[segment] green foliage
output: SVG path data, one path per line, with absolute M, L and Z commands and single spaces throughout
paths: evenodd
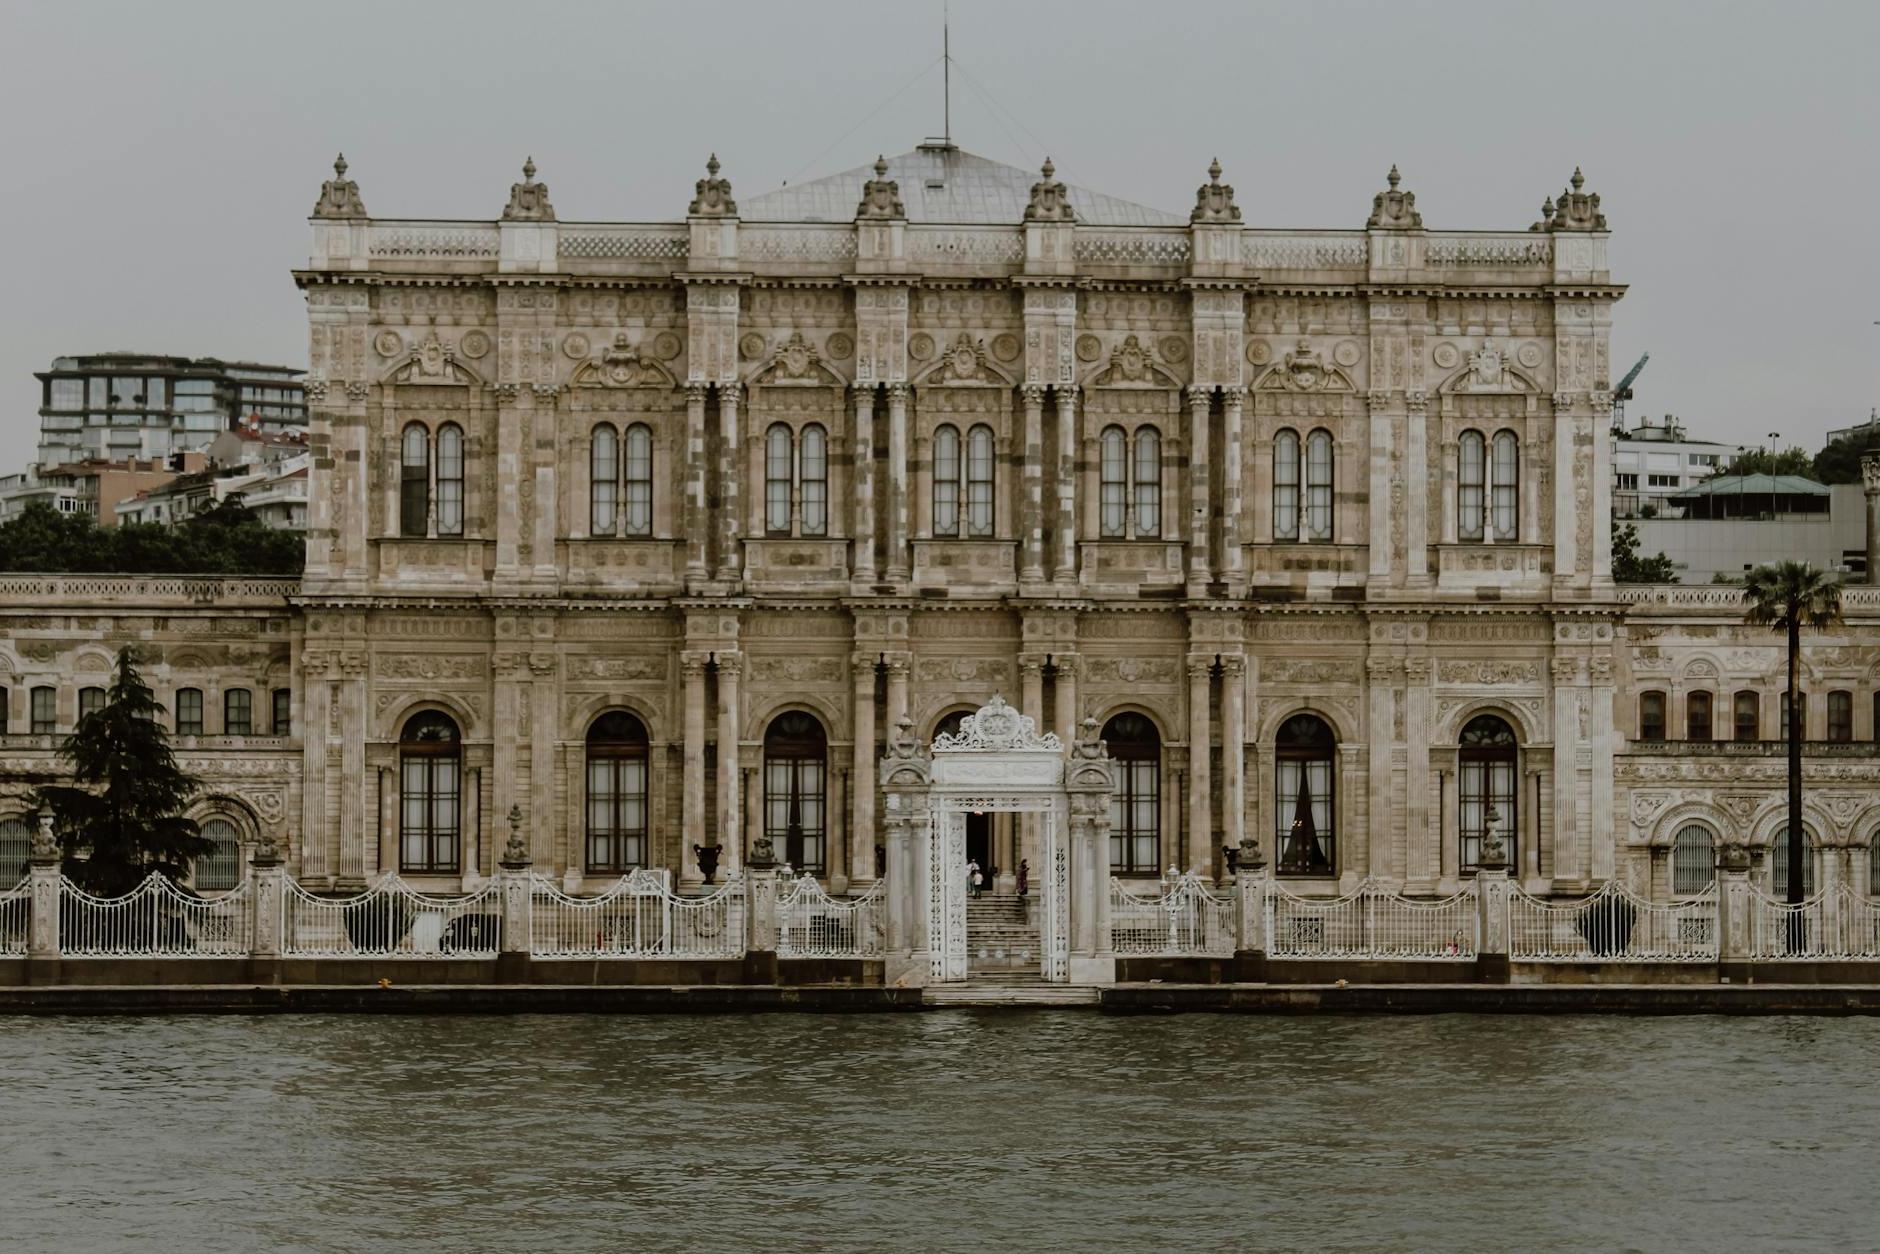
M 1813 477 L 1819 482 L 1826 484 L 1846 484 L 1862 482 L 1860 461 L 1863 454 L 1880 450 L 1880 429 L 1869 427 L 1857 433 L 1832 442 L 1813 458 Z
M 1841 622 L 1841 584 L 1835 575 L 1812 567 L 1808 562 L 1786 560 L 1754 568 L 1745 578 L 1746 622 L 1785 632 L 1793 625 L 1816 629 L 1830 628 Z
M 1762 449 L 1746 450 L 1736 455 L 1719 473 L 1726 475 L 1745 475 L 1760 474 L 1791 475 L 1812 478 L 1814 467 L 1809 455 L 1803 449 L 1791 448 L 1774 452 Z
M 0 525 L 0 570 L 13 572 L 170 574 L 299 575 L 304 567 L 304 545 L 301 536 L 267 527 L 237 499 L 232 498 L 177 525 L 127 523 L 111 528 L 99 527 L 88 514 L 63 514 L 43 502 L 33 502 L 17 517 Z
M 1679 583 L 1673 561 L 1662 552 L 1652 557 L 1641 557 L 1639 550 L 1639 539 L 1636 527 L 1629 523 L 1614 529 L 1612 544 L 1612 567 L 1614 582 L 1623 584 Z
M 88 892 L 109 896 L 125 894 L 156 870 L 174 880 L 186 875 L 192 861 L 211 852 L 214 847 L 181 812 L 201 783 L 176 765 L 160 715 L 165 711 L 139 673 L 128 646 L 118 653 L 117 670 L 103 706 L 82 718 L 60 749 L 60 757 L 71 764 L 74 786 L 49 786 L 41 789 L 41 803 L 50 808 L 64 858 L 64 872 Z

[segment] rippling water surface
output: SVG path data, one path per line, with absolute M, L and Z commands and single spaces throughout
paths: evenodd
M 867 1017 L 169 1018 L 0 1021 L 0 1243 L 17 1249 L 594 1250 L 695 1247 L 1060 1248 L 1844 1249 L 1880 1247 L 1875 1069 L 1880 1022 L 1786 1019 L 1100 1017 L 1092 1013 L 940 1013 Z

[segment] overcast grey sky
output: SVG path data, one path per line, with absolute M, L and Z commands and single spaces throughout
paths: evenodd
M 1068 180 L 1179 212 L 1217 154 L 1252 224 L 1356 228 L 1395 161 L 1431 228 L 1526 228 L 1579 163 L 1613 224 L 1612 271 L 1632 289 L 1615 313 L 1614 373 L 1651 351 L 1632 413 L 1679 413 L 1696 433 L 1753 443 L 1772 430 L 1808 446 L 1880 402 L 1880 71 L 1880 4 L 1570 3 L 1206 4 L 952 0 L 954 139 L 980 155 L 1031 167 L 1049 150 Z M 531 152 L 563 220 L 677 218 L 711 149 L 742 196 L 907 149 L 940 127 L 940 0 L 766 3 L 211 3 L 118 4 L 0 0 L 0 224 L 13 249 L 0 314 L 0 472 L 22 466 L 35 444 L 38 370 L 59 354 L 122 348 L 305 364 L 304 305 L 287 272 L 307 259 L 307 216 L 336 151 L 344 149 L 369 210 L 380 216 L 495 217 Z

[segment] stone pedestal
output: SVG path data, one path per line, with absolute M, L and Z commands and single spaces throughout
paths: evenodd
M 1717 932 L 1719 979 L 1729 982 L 1749 982 L 1753 977 L 1753 968 L 1750 963 L 1750 915 L 1752 892 L 1748 877 L 1750 862 L 1749 848 L 1740 843 L 1726 843 L 1720 847 L 1717 866 Z
M 1505 847 L 1491 820 L 1491 829 L 1483 844 L 1481 863 L 1476 878 L 1478 913 L 1477 982 L 1506 983 L 1510 978 L 1510 917 L 1511 889 L 1505 857 Z
M 251 977 L 256 983 L 269 984 L 278 982 L 283 933 L 286 874 L 279 848 L 269 842 L 257 849 L 250 861 L 250 872 L 254 881 L 251 899 L 253 929 L 250 968 Z

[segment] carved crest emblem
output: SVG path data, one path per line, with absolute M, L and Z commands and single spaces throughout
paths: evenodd
M 1505 361 L 1503 352 L 1490 341 L 1484 339 L 1482 348 L 1469 356 L 1470 386 L 1476 390 L 1498 389 L 1505 385 Z
M 1131 334 L 1111 353 L 1110 364 L 1113 377 L 1112 381 L 1141 382 L 1148 379 L 1153 358 L 1152 350 L 1142 345 L 1136 334 Z
M 1294 352 L 1284 355 L 1283 364 L 1289 386 L 1295 390 L 1304 391 L 1318 390 L 1326 382 L 1327 372 L 1323 359 L 1311 348 L 1306 340 L 1300 339 Z
M 963 382 L 983 380 L 986 376 L 986 352 L 983 341 L 975 341 L 968 333 L 962 333 L 944 355 L 942 373 L 946 381 Z
M 416 360 L 419 375 L 424 378 L 437 379 L 446 377 L 451 353 L 439 340 L 434 330 L 420 347 Z
M 618 386 L 630 386 L 638 380 L 642 371 L 639 355 L 631 350 L 625 332 L 616 333 L 612 344 L 603 356 L 603 371 L 607 380 Z

